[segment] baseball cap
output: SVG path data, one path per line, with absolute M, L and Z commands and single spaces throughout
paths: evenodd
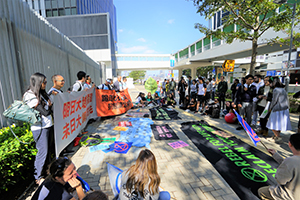
M 110 83 L 111 83 L 111 80 L 110 79 L 106 79 L 107 82 Z

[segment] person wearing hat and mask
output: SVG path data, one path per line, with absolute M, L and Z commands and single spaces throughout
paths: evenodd
M 97 87 L 99 89 L 108 90 L 112 90 L 111 83 L 111 79 L 106 79 L 106 82 L 102 84 Z

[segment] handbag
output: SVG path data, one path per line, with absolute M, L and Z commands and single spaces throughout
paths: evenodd
M 17 121 L 26 122 L 31 124 L 36 124 L 37 122 L 41 123 L 41 127 L 42 127 L 42 119 L 40 112 L 34 109 L 29 107 L 26 102 L 32 100 L 33 98 L 26 101 L 15 100 L 3 113 L 3 117 L 4 116 L 9 119 L 11 119 Z M 32 142 L 28 143 L 22 142 L 13 131 L 10 126 L 9 122 L 7 120 L 7 123 L 10 129 L 13 134 L 18 140 L 21 143 L 25 144 L 29 144 Z M 41 135 L 42 129 L 41 130 L 37 140 L 38 141 Z

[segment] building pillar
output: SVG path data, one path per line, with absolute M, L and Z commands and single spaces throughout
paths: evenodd
M 183 69 L 178 69 L 178 81 L 181 80 L 182 72 L 183 74 Z
M 196 75 L 197 75 L 196 72 L 197 71 L 197 67 L 192 67 L 191 70 L 191 75 L 192 79 L 196 79 L 197 78 Z

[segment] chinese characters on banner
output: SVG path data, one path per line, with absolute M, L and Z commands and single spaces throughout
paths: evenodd
M 112 116 L 122 114 L 129 110 L 133 105 L 132 102 L 131 98 L 128 92 L 128 88 L 124 91 L 118 92 L 118 93 L 113 90 L 96 90 L 96 93 L 97 115 L 102 117 L 107 116 Z
M 96 107 L 95 90 L 96 89 L 92 88 L 86 91 L 67 93 L 58 94 L 54 96 L 54 122 L 55 138 L 55 142 L 56 156 L 58 156 L 61 151 L 70 143 L 73 141 L 80 132 L 86 125 L 89 119 L 97 117 L 96 112 Z

